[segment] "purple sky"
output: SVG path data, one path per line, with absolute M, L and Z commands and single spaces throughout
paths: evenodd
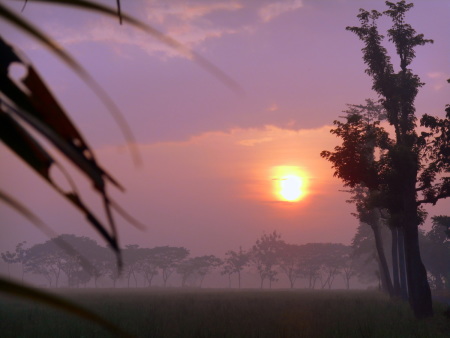
M 361 58 L 361 43 L 355 35 L 345 30 L 346 26 L 359 24 L 356 17 L 359 8 L 384 10 L 384 1 L 175 1 L 122 1 L 123 10 L 152 25 L 193 49 L 232 77 L 245 91 L 245 96 L 239 96 L 199 66 L 165 45 L 127 25 L 120 26 L 116 20 L 64 7 L 60 8 L 29 2 L 23 15 L 38 25 L 71 53 L 105 89 L 123 112 L 135 135 L 144 164 L 135 168 L 120 131 L 102 103 L 77 76 L 42 46 L 3 22 L 0 27 L 3 37 L 22 49 L 39 71 L 93 148 L 100 161 L 127 189 L 125 194 L 110 192 L 124 207 L 149 227 L 144 233 L 118 218 L 122 244 L 135 243 L 145 246 L 166 245 L 184 245 L 196 254 L 211 253 L 222 255 L 227 249 L 248 248 L 265 232 L 279 231 L 286 241 L 294 243 L 319 242 L 350 242 L 357 224 L 338 180 L 332 177 L 331 165 L 319 156 L 320 151 L 333 149 L 338 140 L 328 133 L 332 123 L 349 104 L 363 103 L 366 98 L 376 98 Z M 417 31 L 434 40 L 435 44 L 419 47 L 412 67 L 426 85 L 421 89 L 416 102 L 417 112 L 443 116 L 445 104 L 449 103 L 449 60 L 450 2 L 436 0 L 416 1 L 407 19 Z M 0 183 L 3 189 L 22 201 L 59 233 L 72 233 L 98 238 L 82 218 L 1 144 Z M 20 215 L 1 204 L 2 235 L 0 239 L 0 251 L 13 248 L 18 241 L 27 240 L 33 244 L 46 238 Z M 303 200 L 293 203 L 279 201 L 273 191 L 281 166 L 300 171 L 304 177 L 308 194 Z M 102 209 L 86 182 L 74 172 L 79 189 L 100 215 Z M 429 210 L 430 215 L 448 214 L 450 202 L 445 200 Z M 10 7 L 19 11 L 23 3 L 10 1 Z M 113 6 L 116 1 L 102 1 Z

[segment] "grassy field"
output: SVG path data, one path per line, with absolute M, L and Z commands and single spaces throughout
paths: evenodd
M 108 319 L 134 336 L 142 337 L 329 337 L 450 337 L 450 320 L 443 315 L 445 305 L 435 304 L 436 317 L 421 321 L 415 321 L 406 303 L 389 301 L 385 296 L 377 292 L 364 291 L 246 290 L 186 290 L 182 289 L 164 290 L 115 289 L 87 290 L 67 290 L 65 296 Z M 108 337 L 113 336 L 94 324 L 44 306 L 2 297 L 0 301 L 0 337 Z

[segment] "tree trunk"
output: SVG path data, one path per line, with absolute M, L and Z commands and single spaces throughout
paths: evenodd
M 409 299 L 410 304 L 417 319 L 418 318 L 425 318 L 433 315 L 431 292 L 427 278 L 427 273 L 421 259 L 418 241 L 418 229 L 417 225 L 413 223 L 408 223 L 404 230 L 405 240 L 405 251 L 406 265 Z
M 407 285 L 406 268 L 405 258 L 404 239 L 404 232 L 402 228 L 398 228 L 398 243 L 399 265 L 400 281 L 401 293 L 401 297 L 404 301 L 408 300 L 408 289 Z
M 398 230 L 395 226 L 390 228 L 391 232 L 391 240 L 392 238 L 391 244 L 392 266 L 393 286 L 393 290 L 395 297 L 400 297 L 401 295 L 401 289 L 399 277 L 399 271 L 398 248 L 399 250 L 398 243 Z
M 393 289 L 387 262 L 384 251 L 383 246 L 380 229 L 379 222 L 378 220 L 377 224 L 372 224 L 371 227 L 374 233 L 376 249 L 378 254 L 380 270 L 380 274 L 381 282 L 383 288 L 392 298 L 393 294 Z
M 135 283 L 135 288 L 137 288 L 137 279 L 134 271 L 134 269 L 132 273 Z
M 416 190 L 416 186 L 418 167 L 413 164 L 417 164 L 414 152 L 410 151 L 405 153 L 400 153 L 399 162 L 402 175 L 398 175 L 401 189 L 400 191 L 402 212 L 399 219 L 400 224 L 403 230 L 408 293 L 410 305 L 416 318 L 425 318 L 433 315 L 431 292 L 428 282 L 426 270 L 422 262 L 419 245 L 418 234 L 418 226 L 420 222 L 418 212 Z
M 241 275 L 239 269 L 237 273 L 238 275 L 238 287 L 240 290 L 241 286 Z M 231 283 L 231 281 L 229 282 Z M 229 285 L 231 286 L 231 284 Z

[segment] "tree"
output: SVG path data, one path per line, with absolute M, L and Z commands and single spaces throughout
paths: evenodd
M 428 272 L 431 276 L 432 286 L 435 290 L 441 291 L 450 288 L 450 241 L 447 237 L 443 225 L 450 220 L 450 217 L 446 216 L 434 216 L 432 227 L 429 232 L 420 235 L 421 243 L 421 250 L 423 254 L 423 260 Z
M 82 284 L 86 284 L 92 277 L 95 273 L 95 266 L 83 256 L 79 253 L 82 252 L 94 261 L 104 258 L 101 254 L 105 249 L 99 246 L 96 241 L 84 236 L 77 236 L 69 234 L 64 234 L 59 236 L 46 241 L 46 242 L 35 245 L 26 250 L 24 262 L 26 271 L 42 275 L 48 281 L 50 286 L 54 283 L 54 287 L 58 287 L 61 271 L 67 276 L 68 287 L 78 287 Z
M 161 247 L 154 247 L 155 260 L 159 269 L 162 271 L 163 284 L 166 287 L 168 279 L 176 269 L 181 262 L 189 255 L 189 251 L 185 248 L 181 247 L 176 247 L 165 246 Z
M 188 279 L 192 278 L 192 285 L 196 284 L 197 279 L 200 279 L 199 284 L 200 288 L 206 275 L 216 268 L 222 264 L 221 260 L 213 255 L 205 255 L 186 259 L 179 263 L 177 267 L 177 273 L 181 275 L 182 279 L 181 287 L 186 287 Z
M 330 290 L 336 276 L 341 273 L 341 270 L 344 266 L 347 258 L 350 252 L 350 248 L 342 244 L 338 243 L 325 243 L 323 249 L 321 271 L 322 289 L 324 289 L 327 285 Z
M 140 267 L 140 262 L 142 258 L 141 251 L 138 245 L 135 244 L 133 245 L 130 244 L 125 246 L 125 248 L 123 251 L 124 263 L 124 267 L 123 271 L 124 275 L 127 279 L 127 287 L 130 288 L 130 279 L 132 275 L 135 282 L 135 287 L 137 287 L 137 283 L 136 272 L 138 272 Z
M 320 270 L 322 265 L 323 251 L 324 243 L 308 243 L 301 246 L 300 252 L 301 256 L 301 261 L 299 264 L 299 273 L 303 276 L 308 280 L 308 288 L 313 289 L 315 288 L 317 282 L 320 278 Z
M 41 275 L 46 279 L 50 287 L 59 287 L 59 281 L 62 269 L 63 259 L 60 253 L 60 248 L 55 246 L 49 241 L 34 245 L 27 250 L 25 261 L 25 270 L 28 272 Z
M 220 258 L 216 257 L 213 255 L 205 255 L 207 256 L 202 256 L 198 258 L 198 264 L 197 262 L 198 267 L 197 274 L 198 274 L 200 278 L 200 282 L 199 286 L 201 287 L 205 277 L 214 270 L 221 266 L 223 262 Z
M 22 242 L 18 243 L 15 248 L 15 251 L 13 252 L 6 251 L 5 253 L 1 253 L 1 256 L 3 260 L 7 263 L 8 267 L 8 274 L 10 277 L 10 264 L 20 263 L 22 270 L 21 279 L 23 283 L 23 281 L 25 272 L 24 265 L 27 249 L 24 248 L 26 241 Z
M 109 259 L 107 260 L 106 267 L 107 274 L 108 276 L 111 280 L 113 284 L 113 288 L 116 288 L 117 281 L 121 278 L 122 275 L 112 255 L 109 255 Z
M 245 251 L 240 246 L 239 251 L 228 250 L 225 254 L 225 258 L 223 264 L 223 274 L 228 274 L 229 278 L 229 287 L 231 284 L 231 280 L 230 278 L 232 274 L 236 273 L 238 278 L 238 288 L 241 288 L 241 273 L 244 268 L 249 265 L 250 253 Z
M 139 269 L 143 274 L 144 278 L 147 282 L 149 287 L 151 287 L 153 278 L 158 274 L 158 264 L 156 250 L 152 248 L 141 248 L 141 259 L 138 264 L 139 264 Z
M 434 216 L 432 217 L 433 225 L 433 232 L 437 233 L 434 236 L 438 237 L 436 238 L 441 238 L 441 236 L 440 232 L 438 228 L 441 226 L 440 230 L 444 230 L 446 234 L 448 239 L 450 239 L 450 216 L 446 216 L 440 215 L 442 216 Z
M 253 246 L 251 252 L 250 261 L 256 268 L 260 277 L 260 288 L 264 287 L 263 286 L 264 280 L 269 279 L 269 287 L 271 287 L 272 282 L 276 281 L 277 270 L 276 272 L 275 267 L 277 265 L 280 246 L 283 241 L 281 239 L 281 235 L 275 231 L 269 235 L 265 234 L 259 239 L 258 238 L 256 242 Z
M 345 122 L 334 121 L 336 128 L 330 131 L 343 139 L 342 146 L 335 147 L 335 152 L 323 151 L 320 155 L 332 162 L 335 169 L 335 175 L 343 179 L 346 185 L 351 187 L 352 198 L 347 202 L 355 203 L 357 212 L 352 214 L 362 222 L 367 223 L 373 231 L 378 259 L 382 287 L 390 296 L 394 296 L 394 289 L 390 275 L 386 258 L 384 252 L 384 247 L 381 235 L 381 227 L 384 222 L 382 215 L 385 206 L 381 203 L 381 196 L 379 180 L 379 172 L 382 166 L 382 162 L 375 159 L 376 152 L 382 159 L 391 143 L 387 133 L 380 125 L 381 120 L 386 119 L 386 112 L 381 105 L 374 103 L 371 99 L 367 99 L 365 105 L 349 105 L 346 111 Z M 394 283 L 398 290 L 398 274 L 394 273 Z M 393 249 L 397 250 L 396 242 L 392 241 Z M 396 272 L 397 264 L 394 264 Z
M 377 190 L 382 194 L 379 200 L 389 212 L 389 225 L 401 230 L 404 237 L 405 261 L 410 305 L 417 319 L 433 315 L 430 289 L 427 280 L 427 274 L 421 259 L 418 241 L 418 226 L 423 222 L 424 216 L 420 206 L 425 203 L 435 203 L 438 199 L 450 196 L 449 179 L 438 175 L 448 170 L 448 154 L 437 148 L 439 144 L 445 142 L 435 141 L 436 133 L 446 134 L 445 128 L 448 124 L 440 120 L 436 125 L 439 130 L 433 130 L 433 120 L 428 126 L 425 120 L 423 125 L 432 128 L 431 132 L 419 136 L 416 131 L 416 122 L 414 101 L 419 89 L 423 84 L 417 76 L 408 67 L 415 57 L 415 48 L 432 42 L 416 32 L 405 20 L 405 15 L 414 5 L 401 1 L 397 3 L 385 2 L 389 9 L 384 12 L 360 10 L 358 17 L 361 25 L 346 28 L 358 36 L 364 43 L 363 60 L 368 67 L 365 72 L 372 77 L 373 83 L 372 89 L 380 96 L 380 102 L 385 110 L 388 123 L 394 127 L 394 138 L 387 140 L 382 134 L 374 139 L 385 152 L 377 159 L 364 158 L 361 147 L 354 147 L 355 152 L 348 153 L 345 158 L 350 162 L 334 161 L 330 156 L 326 156 L 334 163 L 335 174 L 343 180 L 345 184 L 351 187 L 361 184 L 370 189 Z M 390 41 L 394 43 L 400 62 L 400 70 L 396 72 L 387 51 L 382 45 L 383 37 L 378 31 L 377 21 L 383 14 L 391 19 L 394 25 L 386 32 Z M 365 139 L 365 130 L 352 134 L 356 139 Z M 441 154 L 444 158 L 433 158 L 437 154 Z M 418 198 L 419 191 L 423 194 L 423 199 Z M 356 141 L 348 142 L 352 146 Z M 353 166 L 355 170 L 347 171 Z
M 98 246 L 96 251 L 98 252 L 93 256 L 89 257 L 89 263 L 92 265 L 92 269 L 90 269 L 90 273 L 94 280 L 94 285 L 97 289 L 98 285 L 98 281 L 102 276 L 107 276 L 110 271 L 109 268 L 109 263 L 110 261 L 114 262 L 114 258 L 111 254 L 111 250 L 105 247 Z
M 293 288 L 296 280 L 302 276 L 303 274 L 300 268 L 302 261 L 302 246 L 294 244 L 290 244 L 282 242 L 280 245 L 279 255 L 279 259 L 278 263 L 280 268 L 286 275 L 288 279 L 290 284 L 290 288 Z
M 345 283 L 347 290 L 351 289 L 350 288 L 350 282 L 351 278 L 357 275 L 357 266 L 355 260 L 350 253 L 349 255 L 344 256 L 344 261 L 342 265 L 341 273 Z
M 5 251 L 7 252 L 2 252 L 1 255 L 2 260 L 7 264 L 8 270 L 8 276 L 11 277 L 10 272 L 10 265 L 15 263 L 16 258 L 16 254 L 15 252 Z

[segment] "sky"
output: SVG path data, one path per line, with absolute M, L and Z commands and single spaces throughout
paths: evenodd
M 361 57 L 362 44 L 355 35 L 345 30 L 346 26 L 359 25 L 356 17 L 359 8 L 385 10 L 384 1 L 328 0 L 258 1 L 136 1 L 122 1 L 123 11 L 136 17 L 187 46 L 222 70 L 243 88 L 239 94 L 187 57 L 127 24 L 119 25 L 118 20 L 74 9 L 29 2 L 22 15 L 37 25 L 74 56 L 112 98 L 124 115 L 134 134 L 143 163 L 139 167 L 134 164 L 125 140 L 115 121 L 99 99 L 78 76 L 40 44 L 4 22 L 0 22 L 2 36 L 21 50 L 34 65 L 90 144 L 103 167 L 127 189 L 123 193 L 110 189 L 111 195 L 131 214 L 148 226 L 145 231 L 138 230 L 118 216 L 120 243 L 148 247 L 163 245 L 185 246 L 194 254 L 223 254 L 229 249 L 250 248 L 261 235 L 277 230 L 288 243 L 329 242 L 350 243 L 358 223 L 352 214 L 354 207 L 345 202 L 349 196 L 333 173 L 330 163 L 320 157 L 321 150 L 332 150 L 340 141 L 328 132 L 349 104 L 361 104 L 368 98 L 377 99 Z M 407 20 L 417 31 L 434 40 L 434 44 L 418 48 L 412 67 L 426 85 L 421 89 L 416 101 L 417 114 L 444 115 L 444 106 L 449 103 L 450 86 L 445 82 L 450 76 L 449 61 L 450 1 L 422 0 L 408 13 Z M 0 143 L 0 186 L 27 206 L 57 232 L 88 236 L 103 242 L 85 220 L 4 146 Z M 46 236 L 21 216 L 1 203 L 0 208 L 1 232 L 0 251 L 12 250 L 18 242 L 25 240 L 31 245 L 46 240 Z M 299 201 L 287 201 L 278 192 L 287 175 L 297 175 L 302 181 L 302 195 Z M 101 203 L 84 178 L 69 168 L 84 199 L 101 215 Z M 427 209 L 430 216 L 449 213 L 450 201 L 443 201 Z M 19 12 L 22 2 L 9 1 L 9 7 Z M 388 22 L 381 20 L 380 29 L 388 28 Z M 114 7 L 115 0 L 101 2 Z M 391 45 L 386 44 L 395 59 Z

